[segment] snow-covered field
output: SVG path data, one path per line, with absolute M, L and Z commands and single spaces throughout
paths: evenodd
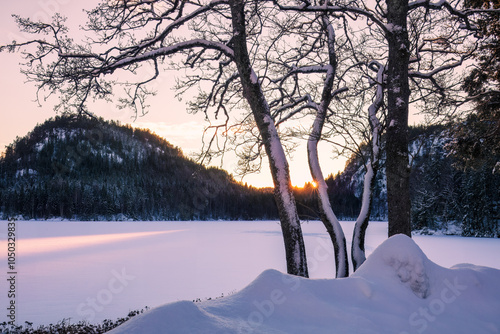
M 195 324 L 197 318 L 202 329 L 231 333 L 308 332 L 304 325 L 316 323 L 319 328 L 310 327 L 310 333 L 321 333 L 338 323 L 338 333 L 436 333 L 453 323 L 453 331 L 465 333 L 480 320 L 484 325 L 474 333 L 500 333 L 500 281 L 499 270 L 463 269 L 445 270 L 431 263 L 447 268 L 458 263 L 468 263 L 500 269 L 500 240 L 466 238 L 447 236 L 415 236 L 414 240 L 431 262 L 410 241 L 399 238 L 386 243 L 356 277 L 342 280 L 290 280 L 288 276 L 269 269 L 285 272 L 284 250 L 279 224 L 274 222 L 42 222 L 16 222 L 16 322 L 32 321 L 36 324 L 54 323 L 64 318 L 94 322 L 125 316 L 128 312 L 145 306 L 154 307 L 177 301 L 231 296 L 205 303 L 177 303 L 156 309 L 130 322 L 130 326 L 142 326 L 168 320 L 175 327 L 172 318 L 182 322 L 182 317 Z M 332 278 L 334 274 L 333 249 L 321 222 L 305 222 L 303 226 L 311 278 Z M 8 286 L 7 277 L 7 222 L 2 221 L 0 227 L 0 295 L 0 308 L 6 311 Z M 368 255 L 387 239 L 387 223 L 373 222 L 368 228 L 366 246 Z M 353 222 L 342 222 L 349 244 Z M 391 329 L 380 330 L 383 323 L 395 323 Z M 382 263 L 389 263 L 394 270 L 373 269 L 383 267 Z M 3 310 L 0 314 L 0 322 L 8 321 Z M 185 333 L 196 333 L 196 328 L 190 327 Z M 282 294 L 297 286 L 291 295 Z M 471 320 L 466 315 L 481 314 Z M 297 310 L 300 320 L 290 310 Z M 327 300 L 338 300 L 335 306 Z M 167 332 L 164 324 L 157 324 Z M 389 258 L 393 252 L 397 258 Z M 464 305 L 469 305 L 461 314 Z

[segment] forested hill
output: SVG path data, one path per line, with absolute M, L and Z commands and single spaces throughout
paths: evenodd
M 7 148 L 0 160 L 0 211 L 4 218 L 15 215 L 22 215 L 24 219 L 60 217 L 84 220 L 107 219 L 168 220 L 213 219 L 277 219 L 277 212 L 271 192 L 240 185 L 225 171 L 215 168 L 206 168 L 185 157 L 182 151 L 151 132 L 87 117 L 57 117 L 35 127 L 26 137 L 19 138 Z

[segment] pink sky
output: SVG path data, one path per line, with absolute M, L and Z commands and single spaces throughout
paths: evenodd
M 91 107 L 92 112 L 103 118 L 117 120 L 123 123 L 132 123 L 136 126 L 149 128 L 173 144 L 182 148 L 187 155 L 201 150 L 201 132 L 205 124 L 203 115 L 191 115 L 186 112 L 187 97 L 181 102 L 175 98 L 173 89 L 175 73 L 168 73 L 158 78 L 158 95 L 149 100 L 151 107 L 148 115 L 138 118 L 134 123 L 132 111 L 118 109 L 113 105 L 102 102 L 97 103 Z M 24 136 L 38 123 L 56 115 L 52 108 L 56 98 L 49 99 L 40 106 L 35 102 L 36 89 L 33 83 L 27 83 L 24 76 L 19 73 L 21 59 L 19 54 L 0 53 L 0 111 L 0 152 L 18 136 Z M 68 24 L 70 28 L 70 36 L 82 36 L 78 31 L 78 26 L 84 24 L 86 16 L 82 9 L 91 9 L 97 4 L 97 0 L 80 1 L 74 0 L 25 0 L 21 1 L 8 1 L 2 4 L 0 15 L 0 44 L 4 45 L 12 40 L 23 41 L 23 37 L 10 14 L 18 14 L 36 19 L 46 20 L 56 12 L 68 17 Z M 307 164 L 305 141 L 301 141 L 299 147 L 290 161 L 293 185 L 301 186 L 312 179 Z M 332 147 L 324 142 L 321 147 L 320 156 L 325 176 L 343 169 L 345 164 L 345 159 L 332 160 Z M 242 181 L 257 186 L 272 186 L 268 165 L 265 165 L 261 173 L 247 176 Z M 228 154 L 222 167 L 230 173 L 234 173 L 236 166 L 236 159 Z

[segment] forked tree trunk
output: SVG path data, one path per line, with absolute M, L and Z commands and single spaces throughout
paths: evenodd
M 316 114 L 311 133 L 308 139 L 307 150 L 308 148 L 308 162 L 312 177 L 317 186 L 317 194 L 320 213 L 320 217 L 329 235 L 333 245 L 334 251 L 336 270 L 336 277 L 340 278 L 349 276 L 349 267 L 345 237 L 341 226 L 331 207 L 327 191 L 327 186 L 319 163 L 318 150 L 318 145 L 326 118 L 328 107 L 333 97 L 332 91 L 337 65 L 337 59 L 335 51 L 335 34 L 333 29 L 326 16 L 322 16 L 323 25 L 328 38 L 329 64 L 323 88 L 321 104 L 316 107 Z
M 307 261 L 304 242 L 294 196 L 293 196 L 288 164 L 275 124 L 271 116 L 269 106 L 262 91 L 256 75 L 252 68 L 246 43 L 246 29 L 244 9 L 245 0 L 230 1 L 233 29 L 234 56 L 243 88 L 243 94 L 248 102 L 262 138 L 269 161 L 274 185 L 274 195 L 278 208 L 284 241 L 288 273 L 299 276 L 308 277 Z
M 355 272 L 366 259 L 365 250 L 365 236 L 368 225 L 371 212 L 371 205 L 373 198 L 373 192 L 375 185 L 376 175 L 379 167 L 380 149 L 380 138 L 382 129 L 381 124 L 377 116 L 377 112 L 381 107 L 383 103 L 383 84 L 385 67 L 377 62 L 370 62 L 369 67 L 377 71 L 377 86 L 375 98 L 373 102 L 368 109 L 368 114 L 371 131 L 370 159 L 366 165 L 366 173 L 364 179 L 364 183 L 362 199 L 362 206 L 354 227 L 351 251 L 351 255 L 353 266 Z M 373 68 L 375 66 L 378 68 Z
M 410 173 L 408 149 L 408 108 L 410 91 L 408 79 L 409 57 L 409 41 L 407 27 L 408 1 L 394 0 L 386 0 L 388 29 L 387 38 L 389 51 L 388 58 L 387 81 L 388 107 L 386 139 L 386 164 L 389 235 L 404 234 L 411 237 L 409 177 Z

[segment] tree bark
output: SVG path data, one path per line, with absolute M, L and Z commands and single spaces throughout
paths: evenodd
M 407 27 L 408 1 L 394 0 L 386 0 L 387 8 L 387 37 L 389 51 L 387 76 L 388 112 L 387 118 L 388 126 L 386 134 L 386 159 L 388 214 L 389 226 L 388 235 L 403 234 L 411 237 L 409 178 L 410 172 L 408 150 L 408 108 L 410 91 L 408 79 L 409 57 L 409 41 Z
M 272 176 L 274 184 L 274 195 L 278 208 L 284 241 L 288 273 L 299 276 L 308 277 L 308 270 L 304 242 L 294 196 L 293 196 L 288 164 L 274 121 L 271 116 L 270 109 L 257 78 L 256 74 L 252 68 L 247 47 L 246 27 L 244 10 L 245 6 L 243 0 L 230 1 L 233 29 L 234 60 L 237 66 L 243 88 L 243 94 L 248 102 L 262 138 L 269 161 Z

